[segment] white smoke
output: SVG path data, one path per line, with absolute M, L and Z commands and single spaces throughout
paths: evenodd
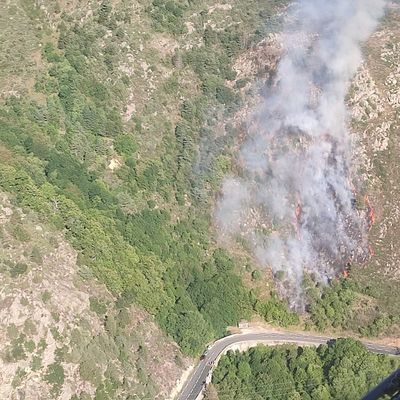
M 352 182 L 352 147 L 347 127 L 347 114 L 345 100 L 350 81 L 362 61 L 360 46 L 374 30 L 384 10 L 384 0 L 300 0 L 291 7 L 284 32 L 284 54 L 279 64 L 275 85 L 269 89 L 266 99 L 249 122 L 248 133 L 238 156 L 239 176 L 226 178 L 222 188 L 222 195 L 216 211 L 217 224 L 222 238 L 230 240 L 241 237 L 252 247 L 254 254 L 262 265 L 271 267 L 275 271 L 285 271 L 286 281 L 280 288 L 295 303 L 301 301 L 301 283 L 304 270 L 312 272 L 319 281 L 325 281 L 343 267 L 349 257 L 359 257 L 365 250 L 365 223 L 355 209 Z

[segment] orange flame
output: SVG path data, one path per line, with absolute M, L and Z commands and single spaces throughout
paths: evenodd
M 298 204 L 295 210 L 295 212 L 296 220 L 299 221 L 301 214 L 301 208 L 300 204 Z
M 298 203 L 295 209 L 295 217 L 296 221 L 295 221 L 294 225 L 298 240 L 300 240 L 300 229 L 299 231 L 301 213 L 302 209 L 301 208 L 300 203 Z
M 376 254 L 371 244 L 369 244 L 368 247 L 369 253 L 371 257 L 374 257 Z
M 368 209 L 368 217 L 369 229 L 370 229 L 373 227 L 371 226 L 375 224 L 376 217 L 374 208 L 371 204 L 368 195 L 365 195 L 364 200 L 366 205 Z

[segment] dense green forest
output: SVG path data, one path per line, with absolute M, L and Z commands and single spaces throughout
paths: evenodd
M 369 287 L 365 287 L 352 277 L 334 281 L 330 286 L 324 287 L 318 287 L 307 274 L 303 280 L 303 287 L 307 300 L 307 313 L 306 328 L 315 328 L 322 332 L 328 329 L 334 329 L 351 331 L 359 333 L 362 337 L 376 337 L 382 334 L 388 333 L 390 329 L 395 335 L 396 328 L 400 322 L 400 315 L 397 313 L 390 313 L 380 307 L 376 306 L 372 312 L 365 306 L 374 301 L 374 297 L 370 296 Z M 372 313 L 366 319 L 365 313 Z M 363 311 L 364 307 L 368 311 Z M 356 267 L 363 268 L 361 265 Z
M 213 137 L 212 128 L 219 120 L 232 114 L 243 102 L 239 93 L 224 83 L 236 77 L 231 65 L 236 55 L 256 42 L 262 35 L 266 20 L 276 11 L 278 2 L 266 6 L 257 1 L 241 23 L 217 31 L 200 23 L 205 14 L 199 14 L 199 30 L 202 46 L 175 50 L 172 56 L 153 61 L 148 73 L 156 74 L 161 65 L 173 72 L 156 89 L 148 102 L 126 120 L 122 114 L 130 93 L 139 98 L 141 81 L 120 68 L 129 47 L 138 39 L 131 25 L 135 15 L 129 1 L 120 2 L 115 6 L 109 1 L 102 1 L 89 18 L 54 9 L 57 24 L 50 26 L 40 8 L 26 0 L 23 10 L 29 19 L 32 38 L 40 48 L 40 67 L 34 70 L 32 87 L 7 96 L 0 106 L 0 188 L 14 195 L 17 206 L 36 211 L 42 219 L 63 232 L 77 251 L 80 265 L 88 266 L 98 280 L 104 282 L 117 299 L 115 307 L 121 309 L 133 303 L 142 307 L 155 317 L 160 327 L 178 343 L 185 354 L 197 355 L 213 337 L 224 335 L 226 327 L 257 313 L 283 326 L 299 321 L 275 296 L 263 301 L 245 286 L 237 273 L 238 264 L 223 250 L 216 247 L 210 235 L 210 203 L 229 162 L 224 153 L 235 132 L 228 132 L 220 138 Z M 184 16 L 207 5 L 179 1 L 161 2 L 155 0 L 142 9 L 142 17 L 148 20 L 147 30 L 176 37 L 185 34 Z M 196 89 L 181 87 L 181 78 L 190 75 L 197 83 Z M 200 141 L 208 142 L 208 150 L 199 152 Z M 120 166 L 114 171 L 107 167 L 112 159 Z M 168 119 L 169 107 L 175 107 L 173 118 Z M 236 7 L 245 7 L 240 1 Z
M 361 398 L 370 389 L 399 366 L 399 360 L 387 356 L 370 353 L 360 342 L 350 339 L 339 339 L 326 345 L 322 345 L 317 348 L 309 347 L 298 347 L 290 345 L 273 347 L 259 346 L 251 349 L 244 353 L 230 351 L 222 357 L 213 375 L 212 383 L 217 390 L 219 400 L 331 400 L 353 400 Z

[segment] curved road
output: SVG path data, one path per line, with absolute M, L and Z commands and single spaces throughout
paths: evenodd
M 195 400 L 202 390 L 205 382 L 214 363 L 223 351 L 229 346 L 243 342 L 252 342 L 255 344 L 267 344 L 271 345 L 287 343 L 294 343 L 300 345 L 312 345 L 316 346 L 327 343 L 335 338 L 323 336 L 317 336 L 309 334 L 301 334 L 289 332 L 260 332 L 256 333 L 248 333 L 231 335 L 216 341 L 209 349 L 206 353 L 204 359 L 201 360 L 185 384 L 176 400 Z M 395 347 L 379 345 L 374 343 L 366 342 L 362 342 L 371 352 L 394 355 L 398 355 L 399 349 Z

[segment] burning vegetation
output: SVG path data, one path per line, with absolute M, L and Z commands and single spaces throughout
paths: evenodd
M 368 228 L 370 231 L 372 227 L 375 223 L 376 216 L 374 207 L 372 206 L 368 195 L 365 195 L 364 198 L 365 205 L 367 209 L 367 218 Z
M 237 159 L 238 176 L 226 178 L 222 188 L 222 194 L 216 213 L 217 223 L 224 241 L 240 237 L 246 241 L 261 266 L 271 266 L 275 276 L 284 274 L 284 279 L 277 283 L 279 291 L 297 308 L 303 308 L 303 296 L 301 286 L 304 272 L 312 274 L 317 282 L 328 283 L 335 275 L 347 277 L 352 263 L 364 263 L 372 254 L 368 242 L 368 233 L 375 219 L 374 211 L 367 196 L 365 211 L 357 210 L 354 185 L 353 148 L 347 129 L 347 112 L 344 100 L 348 90 L 349 83 L 361 60 L 360 43 L 368 38 L 383 11 L 383 2 L 372 0 L 357 3 L 339 0 L 323 4 L 316 0 L 302 0 L 292 7 L 284 35 L 283 56 L 263 102 L 248 122 L 247 132 Z

